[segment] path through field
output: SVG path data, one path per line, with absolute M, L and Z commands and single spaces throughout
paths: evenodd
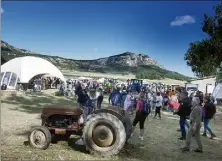
M 102 158 L 89 155 L 84 148 L 73 144 L 77 137 L 73 136 L 68 142 L 62 141 L 56 144 L 51 144 L 48 150 L 40 150 L 34 149 L 24 144 L 27 139 L 27 135 L 31 127 L 37 125 L 41 125 L 40 115 L 42 107 L 47 104 L 63 104 L 75 105 L 75 101 L 61 97 L 52 96 L 53 91 L 47 93 L 36 95 L 38 94 L 2 94 L 1 97 L 2 102 L 1 107 L 1 130 L 2 134 L 1 143 L 1 160 L 90 160 L 94 159 L 103 160 L 117 160 L 121 159 L 146 160 L 175 160 L 179 161 L 198 160 L 211 160 L 218 161 L 222 159 L 222 115 L 220 110 L 217 114 L 215 124 L 212 120 L 211 126 L 218 137 L 214 140 L 207 138 L 201 137 L 204 147 L 204 154 L 198 154 L 193 152 L 187 153 L 182 153 L 179 148 L 185 143 L 177 139 L 181 134 L 177 132 L 178 126 L 178 117 L 167 112 L 163 112 L 163 119 L 161 120 L 149 118 L 145 124 L 145 134 L 144 141 L 140 141 L 138 138 L 139 130 L 136 129 L 135 134 L 119 155 L 106 158 Z M 195 148 L 196 144 L 194 140 L 191 148 Z

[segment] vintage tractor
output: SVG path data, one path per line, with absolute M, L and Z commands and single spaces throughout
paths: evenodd
M 52 141 L 52 140 L 57 138 L 62 137 L 68 140 L 71 135 L 79 135 L 83 140 L 85 146 L 88 151 L 93 154 L 104 156 L 108 156 L 118 154 L 124 146 L 126 142 L 130 137 L 132 132 L 132 124 L 130 120 L 129 115 L 121 109 L 114 107 L 110 106 L 105 109 L 96 110 L 84 120 L 83 117 L 83 113 L 81 109 L 76 107 L 60 106 L 49 106 L 45 107 L 42 111 L 41 117 L 42 121 L 42 125 L 36 127 L 31 130 L 29 137 L 29 143 L 32 147 L 42 149 L 47 149 Z

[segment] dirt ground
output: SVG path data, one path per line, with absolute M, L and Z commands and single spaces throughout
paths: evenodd
M 222 115 L 222 107 L 218 107 L 218 113 L 217 111 L 215 122 L 212 119 L 211 124 L 212 129 L 218 137 L 213 140 L 208 138 L 201 137 L 204 147 L 204 154 L 198 154 L 194 152 L 183 153 L 179 150 L 184 144 L 184 142 L 177 139 L 181 134 L 177 132 L 178 126 L 178 117 L 168 112 L 162 112 L 162 120 L 154 119 L 150 116 L 146 121 L 145 126 L 145 134 L 144 141 L 138 140 L 139 129 L 137 128 L 133 137 L 129 141 L 121 152 L 121 153 L 116 156 L 102 158 L 89 155 L 82 146 L 78 146 L 74 144 L 75 140 L 79 138 L 76 136 L 71 137 L 68 142 L 64 141 L 58 142 L 57 144 L 53 144 L 46 150 L 39 150 L 29 147 L 26 143 L 27 139 L 27 135 L 31 127 L 41 124 L 40 116 L 41 110 L 47 104 L 75 105 L 76 104 L 74 100 L 61 97 L 57 97 L 53 95 L 54 91 L 50 90 L 41 94 L 26 93 L 28 94 L 20 93 L 2 93 L 1 96 L 1 160 L 121 160 L 166 160 L 164 161 L 173 160 L 181 161 L 196 160 L 203 160 L 201 161 L 210 160 L 219 161 L 222 157 Z M 197 147 L 194 139 L 192 143 L 192 148 Z M 104 107 L 107 103 L 105 99 Z

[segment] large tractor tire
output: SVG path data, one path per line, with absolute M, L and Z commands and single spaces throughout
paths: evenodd
M 126 137 L 126 141 L 128 141 L 128 140 L 131 136 L 133 130 L 132 126 L 132 122 L 131 122 L 129 114 L 126 112 L 125 113 L 125 114 L 122 119 L 123 124 L 125 128 Z
M 121 120 L 124 126 L 126 134 L 126 141 L 128 141 L 128 140 L 131 136 L 133 128 L 132 129 L 132 124 L 129 114 L 123 110 L 115 109 L 113 109 L 113 106 L 112 108 L 104 109 L 99 110 L 95 111 L 95 114 L 102 113 L 109 113 L 115 116 L 120 120 Z
M 83 132 L 83 140 L 87 150 L 92 154 L 96 155 L 105 156 L 109 156 L 114 155 L 119 153 L 124 146 L 126 141 L 126 135 L 124 126 L 121 120 L 119 119 L 115 116 L 109 113 L 97 113 L 99 114 L 94 114 L 86 121 Z
M 51 134 L 50 132 L 46 127 L 42 126 L 38 126 L 31 130 L 31 131 L 28 138 L 29 139 L 29 143 L 32 147 L 45 150 L 46 149 L 48 148 L 51 142 Z

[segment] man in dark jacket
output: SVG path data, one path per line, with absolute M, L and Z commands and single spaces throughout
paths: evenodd
M 77 102 L 79 103 L 80 107 L 80 108 L 84 108 L 82 107 L 85 106 L 89 98 L 89 97 L 86 90 L 85 89 L 83 90 L 78 91 L 78 98 Z
M 104 98 L 102 89 L 99 89 L 99 95 L 97 99 L 97 108 L 100 109 L 101 109 L 101 105 L 103 101 L 103 97 Z
M 200 105 L 204 104 L 203 103 L 203 101 L 204 97 L 202 92 L 201 91 L 197 91 L 196 95 L 194 96 L 197 97 L 200 99 Z
M 75 95 L 76 93 L 77 97 L 82 90 L 82 87 L 80 83 L 81 82 L 77 82 L 75 89 Z
M 187 117 L 190 115 L 191 111 L 191 101 L 189 97 L 188 98 L 188 93 L 186 92 L 182 92 L 180 96 L 181 100 L 180 101 L 180 107 L 179 107 L 177 112 L 173 113 L 179 115 L 180 117 L 180 122 L 181 136 L 182 134 L 181 138 L 178 139 L 182 140 L 185 140 L 186 138 L 186 132 L 185 128 L 186 122 Z
M 212 131 L 209 126 L 209 123 L 211 119 L 212 119 L 216 112 L 216 107 L 211 100 L 210 96 L 206 96 L 205 99 L 204 110 L 205 110 L 204 125 L 204 131 L 203 136 L 207 137 L 205 136 L 207 136 L 206 133 L 208 130 L 210 134 L 212 139 L 217 136 L 212 132 Z

